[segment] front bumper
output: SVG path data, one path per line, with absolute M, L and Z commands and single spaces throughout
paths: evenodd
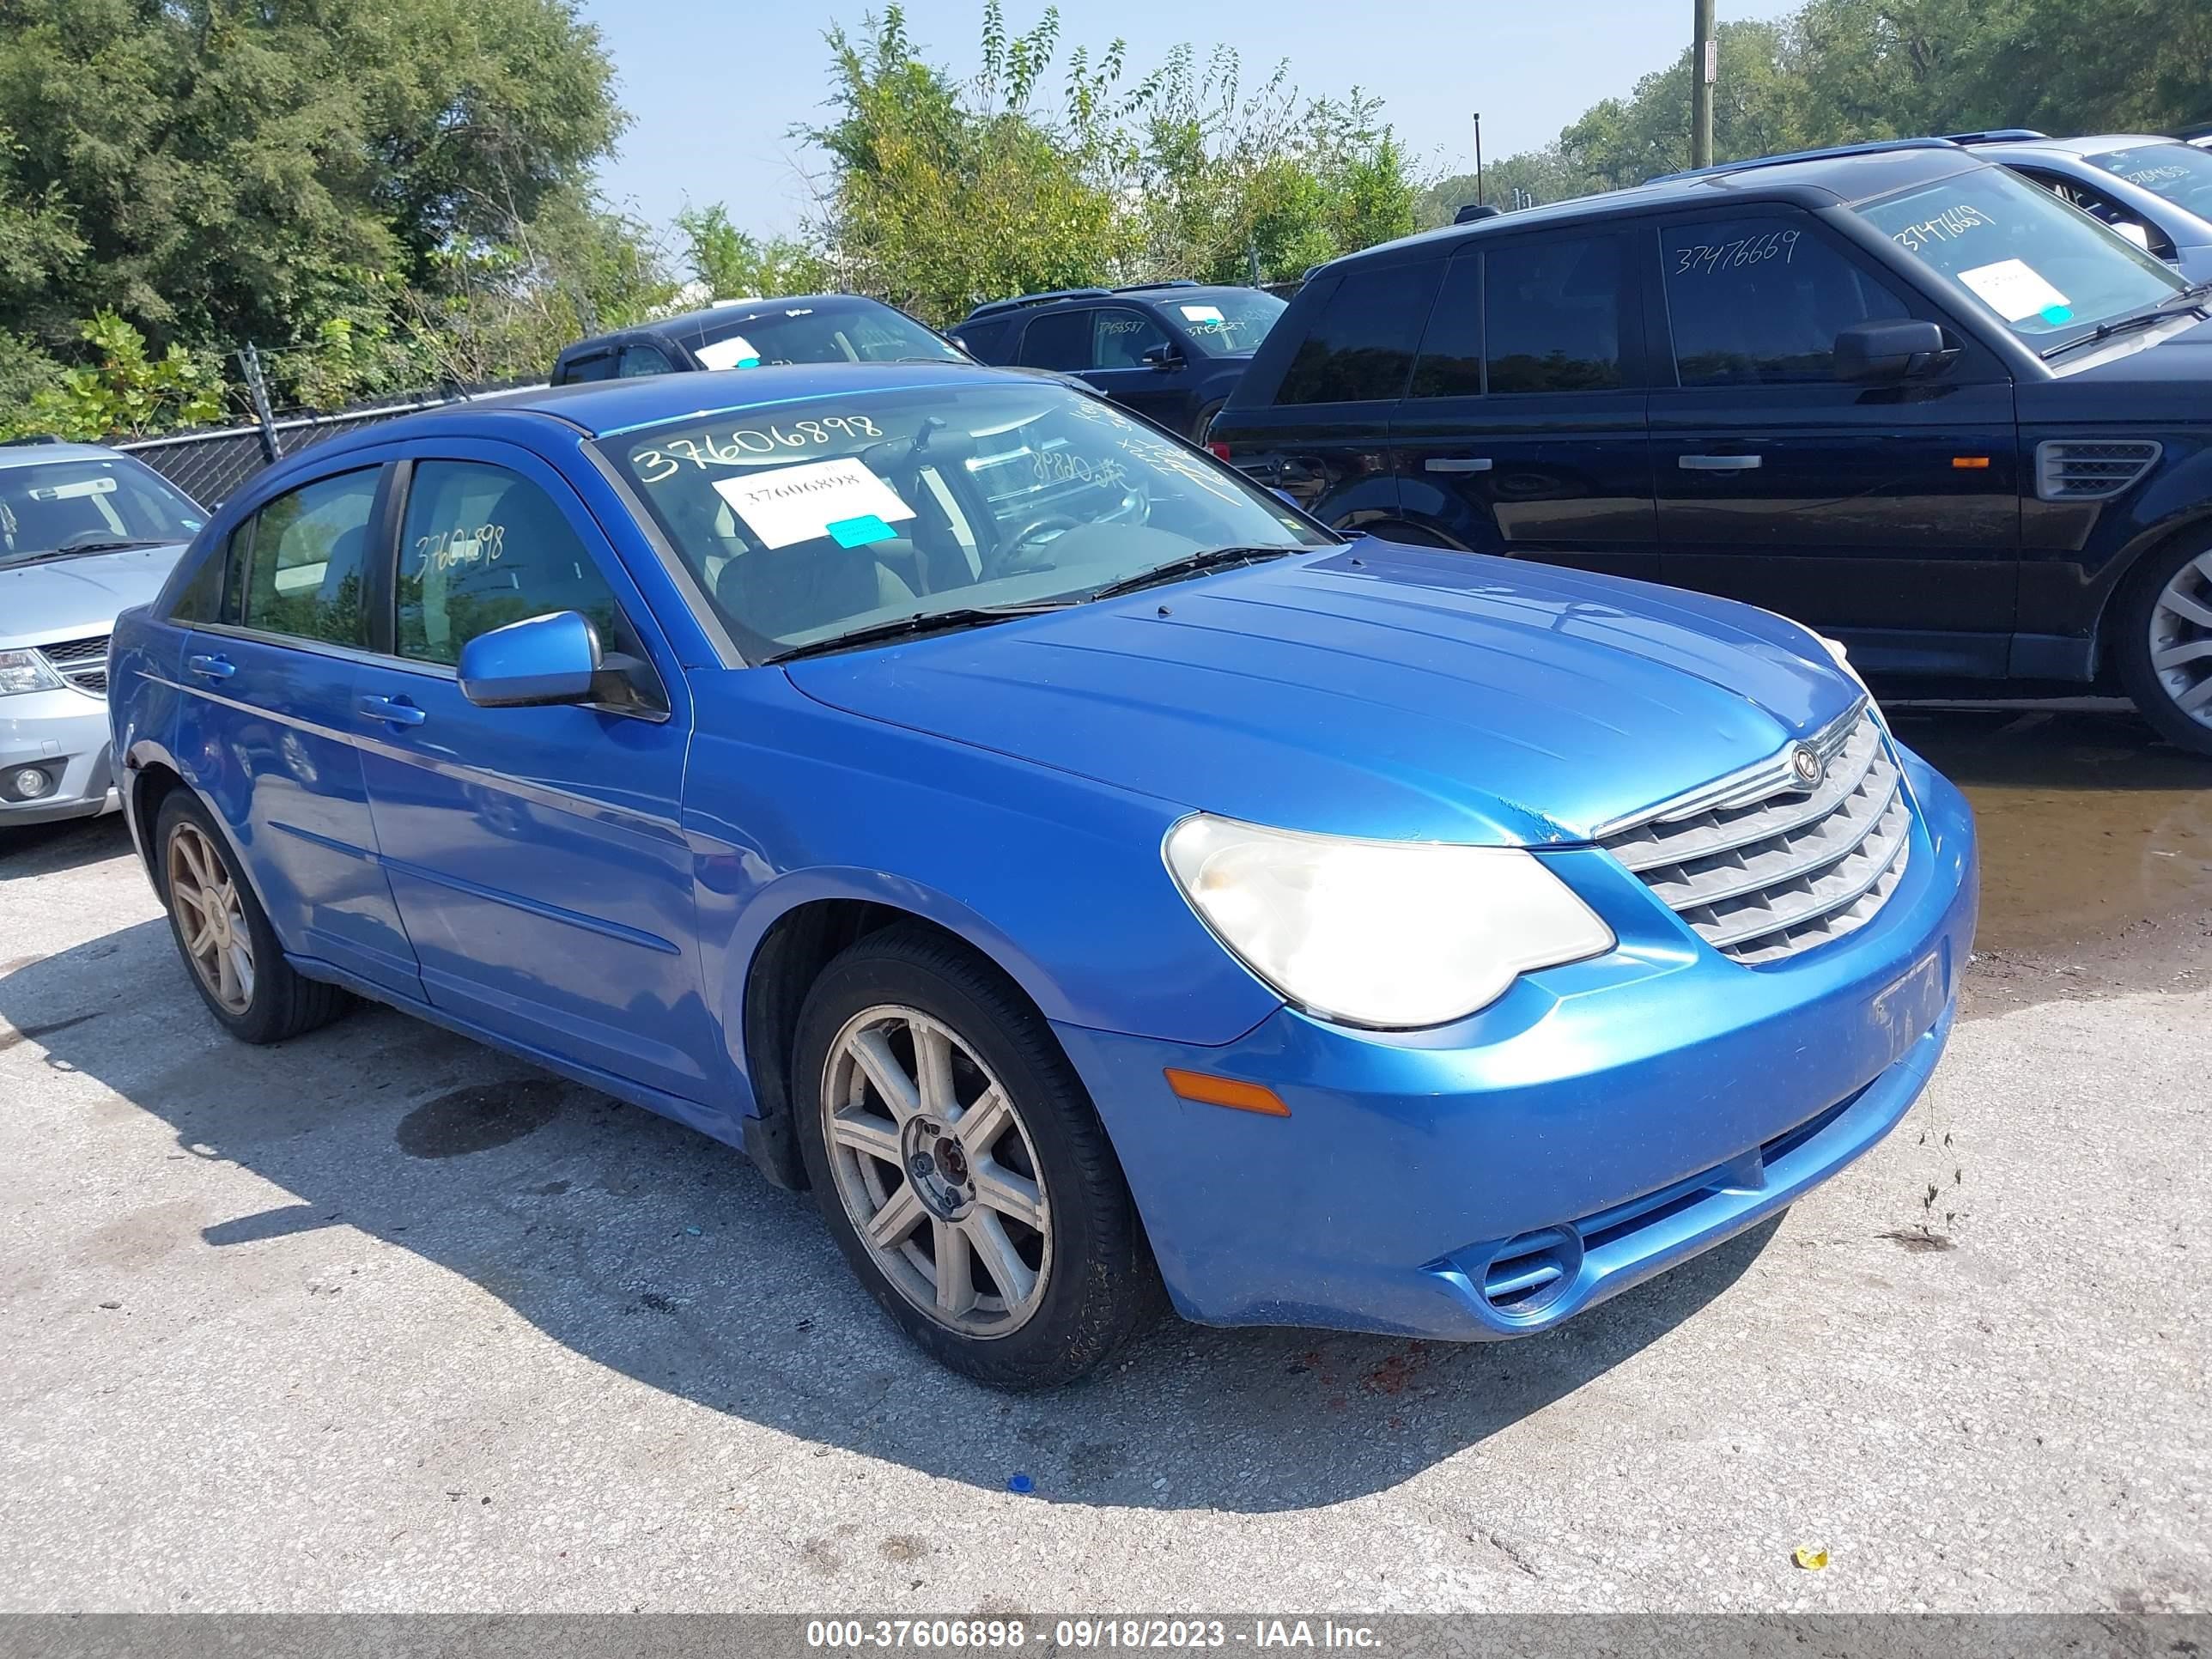
M 33 799 L 19 800 L 0 787 L 0 827 L 91 816 L 118 808 L 120 799 L 114 785 L 108 712 L 105 701 L 71 688 L 0 697 L 0 781 L 27 767 L 40 767 L 54 780 L 54 788 Z
M 1907 753 L 1901 757 L 1918 805 L 1911 863 L 1888 904 L 1859 932 L 1778 964 L 1747 969 L 1707 948 L 1607 854 L 1586 848 L 1545 855 L 1613 927 L 1620 944 L 1608 957 L 1529 976 L 1482 1014 L 1434 1031 L 1389 1034 L 1334 1027 L 1285 1008 L 1230 1045 L 1205 1048 L 1061 1026 L 1060 1039 L 1100 1107 L 1178 1310 L 1200 1322 L 1302 1324 L 1465 1340 L 1501 1339 L 1542 1329 L 1758 1224 L 1868 1150 L 1902 1117 L 1929 1079 L 1947 1039 L 1972 942 L 1978 896 L 1972 812 L 1954 787 Z M 1287 1119 L 1182 1102 L 1165 1085 L 1167 1066 L 1266 1085 L 1291 1108 Z

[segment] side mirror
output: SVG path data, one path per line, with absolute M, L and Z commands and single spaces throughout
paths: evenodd
M 574 703 L 592 699 L 602 664 L 599 641 L 589 621 L 578 611 L 549 613 L 495 629 L 470 640 L 463 647 L 459 665 L 460 689 L 470 702 L 483 707 L 523 707 Z
M 1180 348 L 1172 342 L 1164 342 L 1146 349 L 1141 354 L 1141 360 L 1156 369 L 1167 369 L 1179 367 L 1184 361 L 1184 355 Z
M 1900 381 L 1924 373 L 1952 358 L 1939 325 L 1928 320 L 1900 319 L 1858 323 L 1839 331 L 1832 351 L 1835 379 L 1853 383 L 1883 383 Z

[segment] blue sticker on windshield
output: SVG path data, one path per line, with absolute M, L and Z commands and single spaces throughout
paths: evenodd
M 854 548 L 896 538 L 897 533 L 881 516 L 866 514 L 844 520 L 825 526 L 825 531 L 841 547 Z
M 2060 325 L 2072 321 L 2074 314 L 2069 306 L 2061 304 L 2045 307 L 2039 313 L 2042 319 L 2051 325 Z

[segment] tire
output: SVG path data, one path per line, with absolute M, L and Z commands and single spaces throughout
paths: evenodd
M 1001 974 L 928 929 L 902 925 L 863 938 L 832 960 L 809 992 L 799 1017 L 791 1100 L 816 1203 L 855 1273 L 902 1331 L 941 1364 L 993 1389 L 1022 1390 L 1059 1387 L 1095 1369 L 1158 1315 L 1164 1297 L 1120 1165 L 1085 1091 L 1046 1026 Z M 884 1231 L 880 1247 L 861 1231 L 872 1219 Z M 940 1261 L 956 1264 L 957 1282 L 938 1271 Z
M 1190 434 L 1194 441 L 1202 446 L 1206 443 L 1212 426 L 1225 404 L 1225 399 L 1220 399 L 1206 405 L 1196 416 Z
M 256 1045 L 280 1042 L 328 1024 L 349 1006 L 348 994 L 335 986 L 307 979 L 292 969 L 252 887 L 241 878 L 228 844 L 204 806 L 185 789 L 177 788 L 165 799 L 156 817 L 153 861 L 156 884 L 188 976 L 215 1018 L 234 1038 Z M 214 941 L 206 943 L 210 904 L 218 915 Z
M 2212 757 L 2212 544 L 2191 542 L 2152 555 L 2131 579 L 2116 612 L 2118 661 L 2124 686 L 2143 717 L 2166 740 L 2189 753 Z

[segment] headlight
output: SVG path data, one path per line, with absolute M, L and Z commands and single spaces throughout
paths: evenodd
M 64 683 L 38 651 L 28 649 L 0 650 L 0 696 L 61 689 Z
M 1532 854 L 1516 848 L 1357 840 L 1279 830 L 1200 814 L 1177 823 L 1164 842 L 1165 861 L 1188 901 L 1232 953 L 1286 1000 L 1322 1018 L 1364 1027 L 1407 1029 L 1440 1024 L 1492 1004 L 1522 973 L 1600 955 L 1615 943 L 1611 929 Z

